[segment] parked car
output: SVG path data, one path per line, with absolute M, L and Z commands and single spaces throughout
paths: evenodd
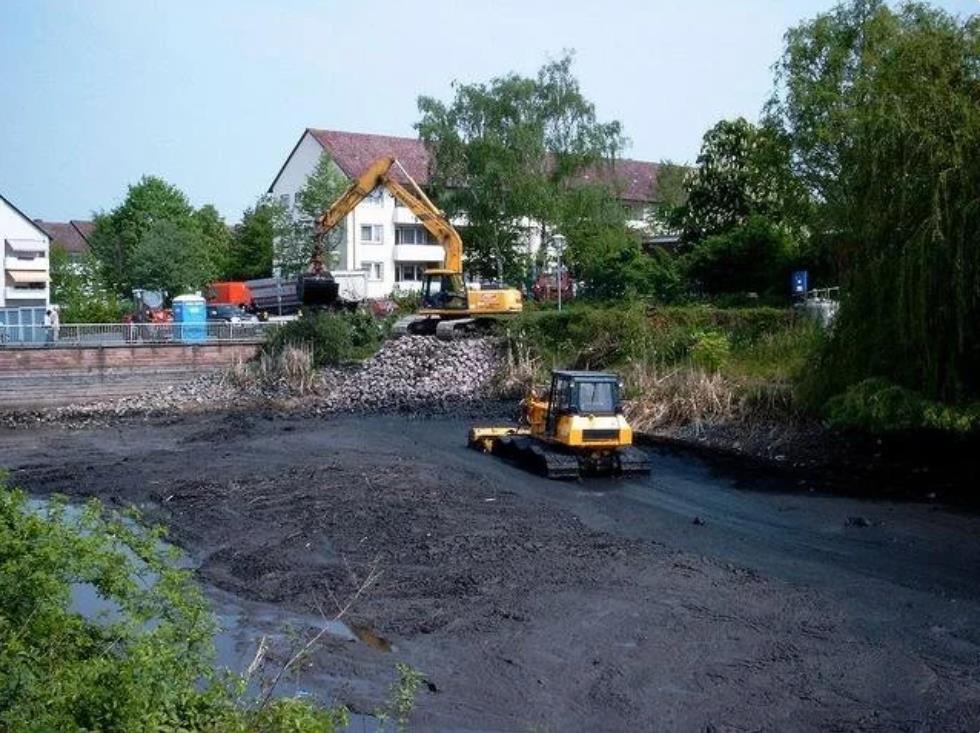
M 258 317 L 254 314 L 248 312 L 237 305 L 231 304 L 208 304 L 206 307 L 206 318 L 209 323 L 251 323 L 258 322 Z

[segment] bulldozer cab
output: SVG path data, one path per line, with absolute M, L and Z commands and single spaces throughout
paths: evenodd
M 468 306 L 466 286 L 460 273 L 444 270 L 426 270 L 423 276 L 422 297 L 422 305 L 424 309 L 443 310 L 465 310 Z
M 552 378 L 546 427 L 546 435 L 554 437 L 559 420 L 565 416 L 583 415 L 602 416 L 616 415 L 620 412 L 619 393 L 619 382 L 616 375 L 610 373 L 562 370 L 557 370 L 552 373 Z

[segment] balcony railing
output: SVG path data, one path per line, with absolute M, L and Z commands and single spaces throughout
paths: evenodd
M 212 323 L 201 324 L 163 323 L 137 324 L 64 324 L 57 327 L 20 325 L 0 326 L 0 345 L 45 345 L 63 347 L 77 347 L 158 344 L 186 344 L 260 342 L 282 324 L 278 322 Z
M 16 270 L 45 271 L 48 267 L 48 260 L 44 257 L 37 257 L 27 258 L 10 255 L 4 257 L 4 265 L 7 270 Z
M 32 299 L 47 300 L 48 294 L 47 288 L 41 288 L 37 289 L 31 288 L 18 288 L 7 286 L 4 291 L 6 301 L 15 300 Z

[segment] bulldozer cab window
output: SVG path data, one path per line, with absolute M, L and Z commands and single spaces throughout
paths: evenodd
M 615 382 L 607 381 L 584 381 L 578 383 L 578 402 L 577 406 L 579 411 L 586 414 L 611 414 L 615 412 L 618 399 L 618 386 Z
M 557 416 L 568 412 L 572 405 L 571 392 L 571 380 L 557 376 L 553 379 L 551 391 L 549 398 L 549 407 L 546 426 L 547 433 L 553 435 L 555 430 Z

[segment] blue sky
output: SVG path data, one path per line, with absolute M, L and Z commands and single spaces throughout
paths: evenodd
M 195 205 L 211 202 L 232 222 L 265 190 L 305 126 L 412 136 L 418 94 L 450 98 L 452 81 L 483 80 L 512 70 L 529 74 L 565 48 L 576 49 L 576 74 L 602 117 L 620 119 L 632 141 L 629 158 L 693 160 L 703 131 L 723 116 L 756 117 L 772 83 L 771 65 L 778 57 L 785 28 L 832 6 L 831 0 L 614 0 L 374 1 L 292 0 L 0 0 L 0 192 L 31 216 L 53 220 L 88 217 L 95 210 L 113 208 L 142 174 L 158 174 L 183 189 Z M 945 0 L 936 4 L 961 15 L 978 11 L 978 0 Z

